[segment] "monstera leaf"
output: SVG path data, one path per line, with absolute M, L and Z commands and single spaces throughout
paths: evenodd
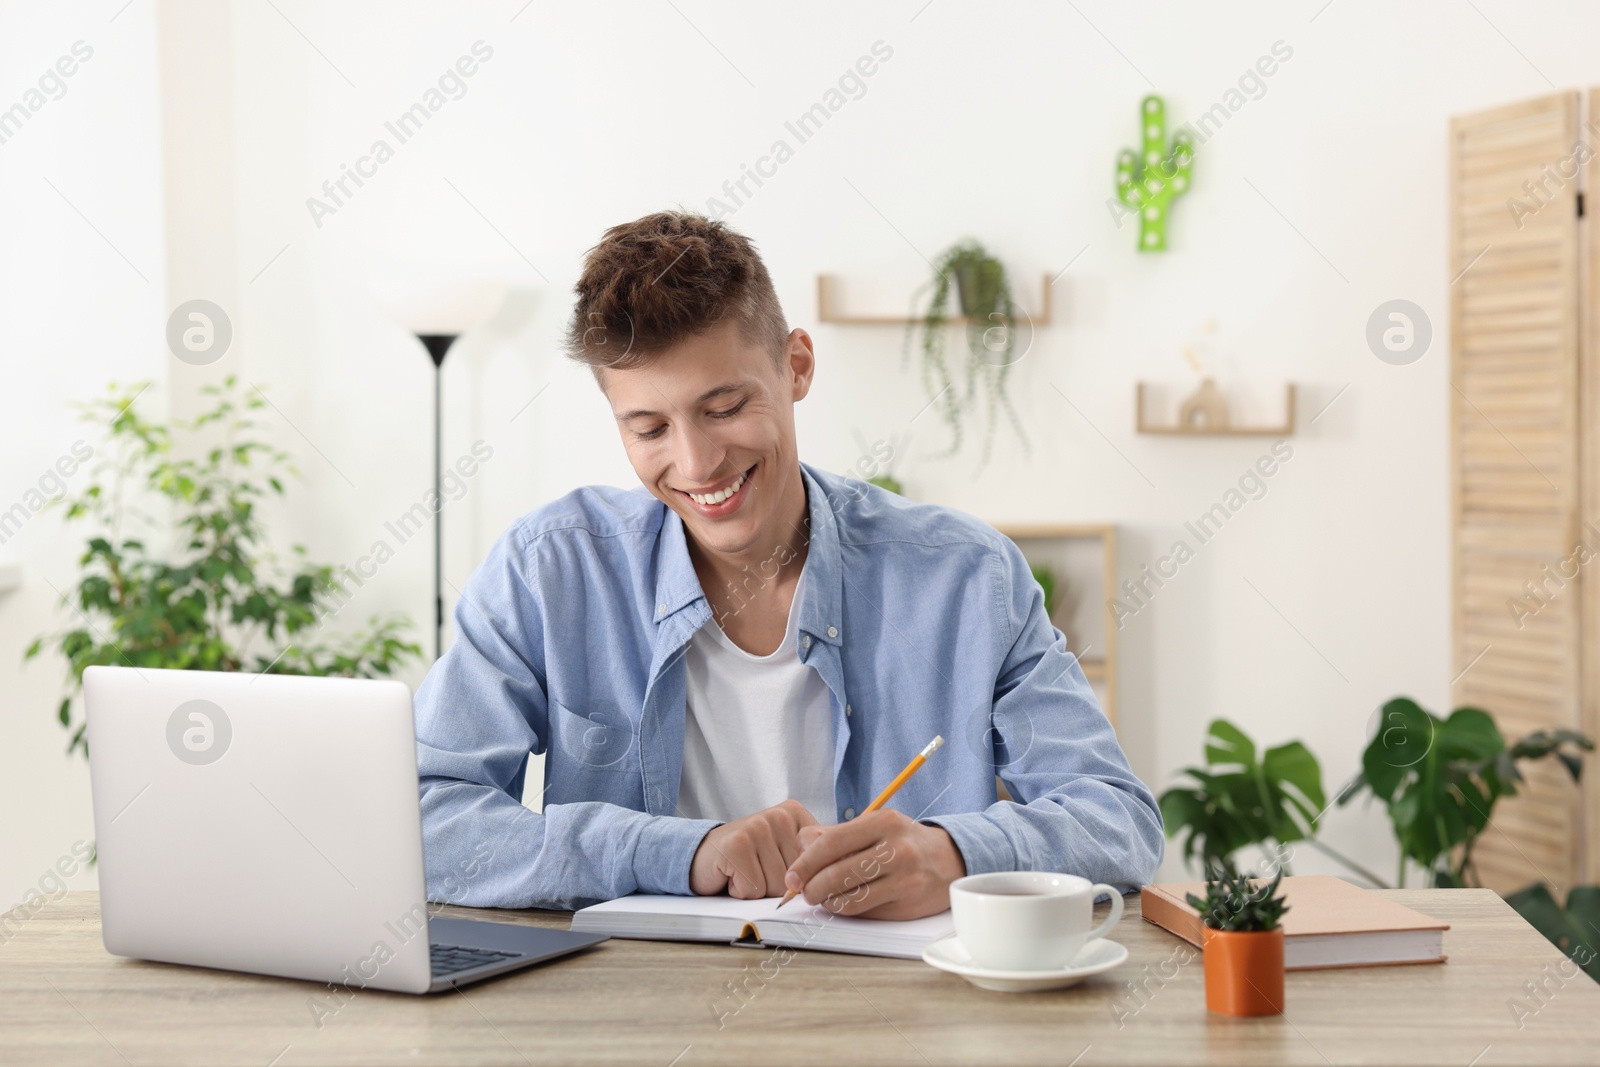
M 1205 747 L 1206 768 L 1189 767 L 1184 772 L 1195 784 L 1171 787 L 1159 801 L 1168 836 L 1181 837 L 1185 861 L 1199 857 L 1203 865 L 1222 864 L 1240 849 L 1271 840 L 1283 844 L 1310 838 L 1325 804 L 1320 767 L 1314 756 L 1298 741 L 1270 748 L 1258 759 L 1255 744 L 1241 729 L 1223 718 L 1210 722 Z
M 1470 885 L 1475 879 L 1470 859 L 1472 844 L 1487 826 L 1494 807 L 1502 796 L 1515 794 L 1522 777 L 1517 764 L 1522 760 L 1557 756 L 1575 781 L 1581 772 L 1581 756 L 1562 748 L 1593 749 L 1589 738 L 1570 730 L 1540 731 L 1509 747 L 1490 715 L 1479 708 L 1461 707 L 1442 720 L 1403 696 L 1384 704 L 1378 729 L 1363 754 L 1361 782 L 1338 799 L 1342 805 L 1366 789 L 1386 805 L 1404 859 L 1409 859 L 1428 870 L 1436 887 Z

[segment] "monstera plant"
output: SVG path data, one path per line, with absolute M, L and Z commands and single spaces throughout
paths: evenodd
M 1503 797 L 1516 794 L 1522 778 L 1519 762 L 1556 757 L 1575 783 L 1582 773 L 1582 752 L 1594 749 L 1592 739 L 1568 729 L 1534 732 L 1509 747 L 1492 717 L 1481 709 L 1461 706 L 1444 719 L 1430 713 L 1409 698 L 1399 697 L 1384 704 L 1378 729 L 1363 754 L 1362 773 L 1338 798 L 1342 806 L 1366 791 L 1385 805 L 1402 853 L 1396 884 L 1404 886 L 1407 859 L 1423 868 L 1435 888 L 1479 885 L 1472 859 L 1473 847 L 1489 823 L 1494 806 Z
M 1242 730 L 1224 718 L 1210 722 L 1205 743 L 1206 766 L 1184 769 L 1194 785 L 1172 787 L 1160 797 L 1160 807 L 1169 832 L 1180 835 L 1184 860 L 1200 859 L 1206 866 L 1224 866 L 1238 849 L 1271 840 L 1283 844 L 1307 839 L 1315 830 L 1315 821 L 1324 804 L 1320 767 L 1307 748 L 1297 741 L 1270 748 L 1258 759 L 1254 743 Z
M 1279 855 L 1288 854 L 1283 846 L 1302 841 L 1376 882 L 1376 878 L 1359 865 L 1316 838 L 1317 823 L 1326 808 L 1320 764 L 1302 742 L 1293 741 L 1267 749 L 1258 759 L 1255 744 L 1240 728 L 1223 718 L 1211 721 L 1205 743 L 1206 766 L 1185 768 L 1184 772 L 1194 783 L 1170 788 L 1159 799 L 1168 836 L 1181 837 L 1182 855 L 1187 863 L 1199 859 L 1205 868 L 1228 866 L 1238 850 L 1275 841 Z
M 1378 726 L 1363 753 L 1361 770 L 1341 788 L 1336 802 L 1343 806 L 1365 792 L 1383 804 L 1401 850 L 1396 884 L 1404 886 L 1408 861 L 1425 870 L 1429 886 L 1444 888 L 1479 885 L 1471 854 L 1500 799 L 1516 794 L 1523 779 L 1519 764 L 1526 760 L 1556 759 L 1576 782 L 1581 775 L 1583 754 L 1595 748 L 1591 738 L 1571 730 L 1536 731 L 1509 745 L 1491 716 L 1479 708 L 1462 707 L 1441 719 L 1409 698 L 1401 697 L 1384 704 Z M 1294 841 L 1317 849 L 1376 887 L 1391 888 L 1385 880 L 1331 848 L 1316 836 L 1324 807 L 1320 768 L 1314 756 L 1298 741 L 1270 748 L 1257 760 L 1254 743 L 1234 725 L 1221 719 L 1211 722 L 1205 744 L 1206 767 L 1185 769 L 1194 784 L 1170 788 L 1159 800 L 1169 837 L 1181 837 L 1185 861 L 1199 859 L 1207 870 L 1226 866 L 1238 850 L 1274 842 L 1281 857 Z M 1505 897 L 1510 906 L 1600 982 L 1600 886 L 1572 886 L 1563 905 L 1542 881 Z

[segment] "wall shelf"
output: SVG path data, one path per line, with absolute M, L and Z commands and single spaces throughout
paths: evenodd
M 836 311 L 834 301 L 834 277 L 820 273 L 817 277 L 817 295 L 818 321 L 831 324 L 852 325 L 905 326 L 922 320 L 904 316 L 868 315 L 845 315 Z M 1038 315 L 1029 315 L 1024 308 L 1019 310 L 1033 326 L 1050 325 L 1052 314 L 1052 278 L 1049 272 L 1042 272 L 1042 292 Z M 947 317 L 946 322 L 961 324 L 967 321 L 966 316 Z
M 1274 426 L 1246 426 L 1230 424 L 1214 427 L 1205 425 L 1187 426 L 1180 424 L 1155 424 L 1147 421 L 1145 415 L 1145 402 L 1146 382 L 1137 382 L 1135 396 L 1137 433 L 1145 434 L 1192 436 L 1262 436 L 1285 437 L 1293 434 L 1296 418 L 1296 391 L 1293 383 L 1285 384 L 1285 414 L 1283 424 Z

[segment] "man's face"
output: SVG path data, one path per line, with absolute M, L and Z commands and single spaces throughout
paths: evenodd
M 814 365 L 810 337 L 802 330 L 791 331 L 782 363 L 775 363 L 768 349 L 743 339 L 736 323 L 730 322 L 673 346 L 650 363 L 632 370 L 601 370 L 601 384 L 616 417 L 628 457 L 643 486 L 681 517 L 692 540 L 703 549 L 726 554 L 768 550 L 793 541 L 796 510 L 803 514 L 804 497 L 795 438 L 793 407 L 808 391 Z

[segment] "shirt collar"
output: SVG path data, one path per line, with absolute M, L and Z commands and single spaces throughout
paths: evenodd
M 809 547 L 805 566 L 806 580 L 801 585 L 799 630 L 817 640 L 836 645 L 841 643 L 842 565 L 837 520 L 827 494 L 806 464 L 800 466 L 806 491 L 809 528 Z M 686 535 L 682 520 L 673 510 L 663 505 L 664 519 L 658 543 L 654 610 L 653 617 L 658 624 L 705 596 L 688 553 Z

